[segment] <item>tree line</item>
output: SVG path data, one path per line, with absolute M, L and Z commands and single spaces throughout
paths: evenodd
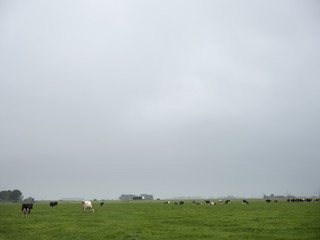
M 1 191 L 0 194 L 0 201 L 21 201 L 23 200 L 23 196 L 21 191 L 17 189 L 13 190 L 14 191 L 10 190 Z

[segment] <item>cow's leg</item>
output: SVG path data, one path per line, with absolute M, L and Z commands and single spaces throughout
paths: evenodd
M 22 217 L 27 214 L 27 212 L 25 208 L 22 210 Z

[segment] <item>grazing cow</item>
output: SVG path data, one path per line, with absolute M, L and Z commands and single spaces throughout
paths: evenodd
M 225 204 L 229 204 L 230 202 L 230 200 L 226 200 L 225 203 Z
M 104 202 L 101 202 L 100 204 L 101 208 L 104 204 Z
M 169 205 L 170 203 L 170 201 L 166 201 L 165 200 L 164 205 Z
M 215 203 L 209 200 L 205 200 L 205 203 L 211 205 L 215 205 Z
M 275 203 L 279 202 L 277 201 L 279 200 L 274 200 Z
M 264 200 L 268 203 L 270 203 L 272 201 L 269 199 Z
M 25 215 L 25 217 L 29 217 L 29 215 L 32 208 L 33 210 L 33 203 L 23 203 L 22 206 L 22 216 Z
M 223 200 L 220 199 L 219 202 L 221 205 L 223 202 Z
M 84 212 L 87 210 L 85 209 L 89 209 L 89 211 L 94 212 L 94 209 L 92 205 L 91 201 L 82 201 L 82 205 L 83 211 Z
M 242 203 L 243 204 L 248 204 L 248 201 L 247 200 L 243 200 Z
M 179 204 L 179 205 L 183 205 L 184 203 L 184 201 L 180 201 Z
M 58 202 L 50 202 L 50 205 L 53 209 L 53 207 L 58 205 Z

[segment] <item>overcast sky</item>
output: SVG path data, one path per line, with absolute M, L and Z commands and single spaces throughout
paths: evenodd
M 20 190 L 26 198 L 31 196 L 37 199 L 57 199 L 69 197 L 116 199 L 122 194 L 152 194 L 156 198 L 169 198 L 183 196 L 218 197 L 230 195 L 245 197 L 261 197 L 265 194 L 310 196 L 320 194 L 320 14 L 320 2 L 315 0 L 249 1 L 162 0 L 158 1 L 73 1 L 67 0 L 41 1 L 0 0 L 0 190 Z

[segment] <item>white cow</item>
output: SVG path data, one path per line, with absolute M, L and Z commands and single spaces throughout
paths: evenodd
M 85 210 L 88 209 L 92 212 L 94 212 L 94 209 L 92 205 L 91 201 L 82 201 L 82 204 L 83 212 L 87 211 Z

